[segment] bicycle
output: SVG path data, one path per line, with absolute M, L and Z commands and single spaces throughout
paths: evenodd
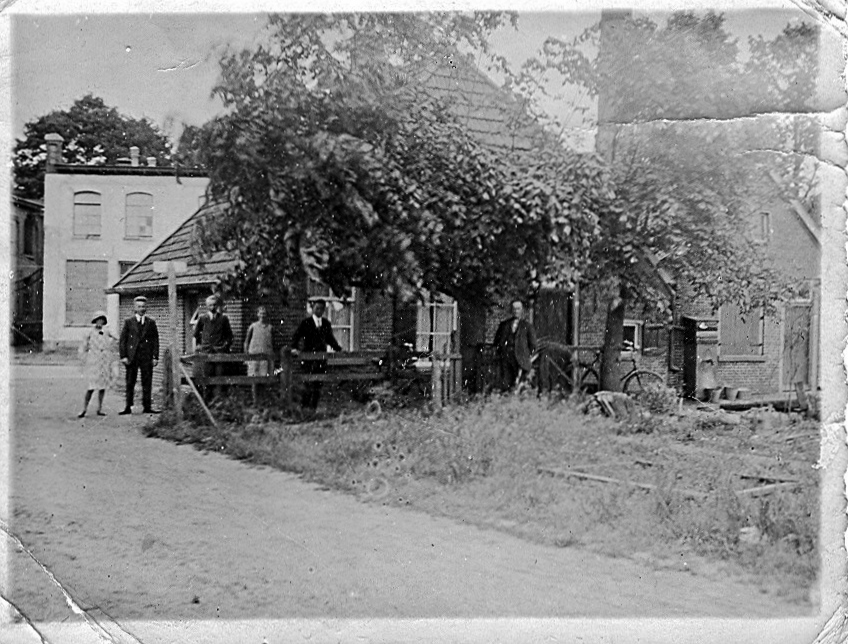
M 592 360 L 587 362 L 578 360 L 571 368 L 561 368 L 554 362 L 549 360 L 548 365 L 553 367 L 560 380 L 564 380 L 572 392 L 586 393 L 591 394 L 596 393 L 600 387 L 600 368 L 602 349 L 595 346 Z M 620 358 L 620 362 L 631 362 L 631 368 L 620 377 L 623 392 L 636 397 L 649 390 L 665 386 L 665 380 L 661 375 L 651 370 L 639 368 L 635 357 L 631 355 L 624 358 Z M 538 359 L 542 352 L 538 351 L 534 355 L 533 360 L 536 364 L 534 371 L 538 371 L 541 365 Z M 570 352 L 578 354 L 587 348 L 573 347 Z M 537 376 L 534 380 L 541 381 Z

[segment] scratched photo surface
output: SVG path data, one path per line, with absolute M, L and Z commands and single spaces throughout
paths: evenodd
M 579 631 L 588 642 L 634 632 L 669 642 L 744 634 L 744 641 L 805 641 L 837 623 L 844 584 L 844 377 L 839 356 L 844 338 L 846 103 L 841 19 L 807 4 L 699 5 L 687 12 L 636 2 L 627 10 L 587 4 L 578 10 L 463 13 L 27 13 L 25 7 L 8 18 L 11 93 L 10 418 L 1 624 L 15 641 L 174 642 L 181 623 L 194 641 L 289 641 L 293 637 L 423 641 L 438 634 L 464 640 L 543 638 Z

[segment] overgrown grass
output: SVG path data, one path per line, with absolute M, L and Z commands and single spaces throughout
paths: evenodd
M 672 557 L 699 556 L 726 563 L 802 601 L 817 572 L 818 480 L 811 466 L 800 489 L 778 491 L 759 499 L 735 494 L 733 463 L 721 458 L 687 460 L 679 464 L 664 453 L 669 444 L 698 431 L 697 422 L 672 416 L 654 417 L 656 432 L 622 433 L 620 424 L 607 418 L 586 416 L 573 401 L 507 395 L 457 406 L 436 414 L 421 410 L 394 411 L 369 421 L 360 405 L 337 416 L 299 424 L 296 418 L 274 411 L 257 412 L 248 405 L 228 399 L 214 409 L 223 422 L 218 430 L 206 425 L 196 409 L 189 408 L 188 420 L 176 426 L 166 414 L 147 429 L 151 436 L 192 443 L 242 459 L 303 474 L 306 479 L 353 493 L 366 500 L 396 505 L 411 505 L 425 511 L 507 531 L 535 541 L 563 547 L 580 546 L 619 556 L 641 553 L 666 566 Z M 558 476 L 556 471 L 570 468 L 620 479 L 636 479 L 654 486 L 651 490 Z M 743 528 L 754 529 L 759 538 L 751 544 L 740 538 Z M 686 495 L 690 488 L 701 490 L 703 496 Z

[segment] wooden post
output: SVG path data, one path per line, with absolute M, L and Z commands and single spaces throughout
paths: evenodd
M 168 294 L 171 334 L 171 382 L 173 389 L 173 400 L 175 413 L 177 422 L 183 421 L 183 412 L 181 394 L 181 379 L 179 367 L 179 355 L 177 338 L 179 330 L 177 310 L 177 301 L 176 270 L 173 262 L 168 262 Z
M 452 398 L 454 402 L 460 402 L 463 383 L 463 363 L 461 354 L 457 354 L 456 357 L 451 360 L 451 364 L 453 369 L 453 387 Z
M 431 387 L 433 404 L 437 410 L 441 410 L 443 405 L 442 396 L 442 372 L 440 360 L 438 355 L 434 353 L 431 357 Z
M 292 404 L 292 356 L 289 348 L 285 347 L 281 350 L 280 392 L 281 399 L 285 407 L 290 407 Z

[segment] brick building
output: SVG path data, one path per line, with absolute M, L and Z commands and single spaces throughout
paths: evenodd
M 818 350 L 822 244 L 820 199 L 814 198 L 803 204 L 798 200 L 781 196 L 780 179 L 775 173 L 764 171 L 750 181 L 745 223 L 773 266 L 807 286 L 805 295 L 780 307 L 774 315 L 764 315 L 762 309 L 743 314 L 736 306 L 727 305 L 718 307 L 688 294 L 685 285 L 679 285 L 673 299 L 674 319 L 670 325 L 636 306 L 626 314 L 625 338 L 632 341 L 634 350 L 631 354 L 641 365 L 665 374 L 669 383 L 691 393 L 698 389 L 699 371 L 711 361 L 719 385 L 743 387 L 762 394 L 791 391 L 797 382 L 814 390 L 818 384 Z M 622 109 L 614 86 L 600 88 L 596 150 L 609 160 L 631 137 L 651 135 L 667 125 L 661 118 L 658 123 L 632 122 L 633 116 Z M 763 138 L 765 121 L 751 118 L 716 122 L 716 127 L 724 128 L 734 140 L 747 142 L 751 149 L 780 149 L 780 142 Z M 606 302 L 590 302 L 591 298 L 585 296 L 579 311 L 579 344 L 598 344 L 602 342 Z M 611 47 L 633 14 L 629 9 L 602 12 L 601 27 L 601 47 Z M 709 105 L 678 106 L 678 112 L 691 108 L 693 115 L 709 115 Z M 711 126 L 676 114 L 680 126 L 690 128 Z

